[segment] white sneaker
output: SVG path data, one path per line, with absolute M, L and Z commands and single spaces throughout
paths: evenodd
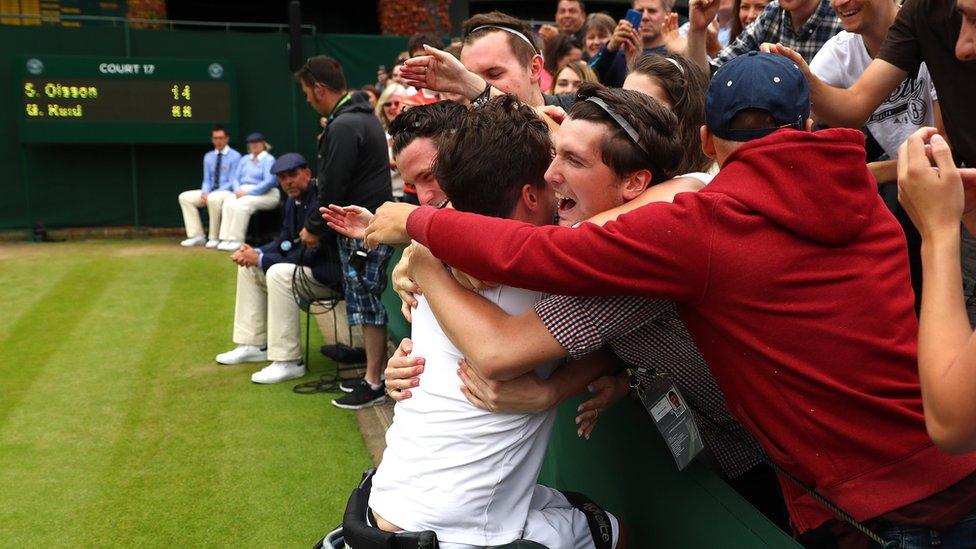
M 262 384 L 272 384 L 302 377 L 306 375 L 306 368 L 301 362 L 295 361 L 276 361 L 251 376 L 252 382 Z
M 192 247 L 202 245 L 207 242 L 206 238 L 202 236 L 196 236 L 198 237 L 193 237 L 185 239 L 186 240 L 181 241 L 180 245 L 184 247 Z
M 220 241 L 211 239 L 206 242 L 206 248 L 211 249 L 215 249 L 219 246 L 219 242 Z
M 249 362 L 259 362 L 267 360 L 267 350 L 261 350 L 258 346 L 247 345 L 239 345 L 234 349 L 224 353 L 218 354 L 215 359 L 218 363 L 226 365 L 231 365 Z
M 222 241 L 218 244 L 217 249 L 223 251 L 235 251 L 239 249 L 243 244 L 243 242 L 237 241 Z

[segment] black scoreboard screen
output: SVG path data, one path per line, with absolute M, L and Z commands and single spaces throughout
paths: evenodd
M 19 135 L 22 142 L 177 143 L 205 141 L 212 125 L 222 124 L 232 131 L 236 123 L 236 99 L 232 68 L 227 62 L 208 60 L 116 59 L 58 56 L 29 56 L 23 58 L 23 73 L 17 83 L 22 112 L 19 118 Z

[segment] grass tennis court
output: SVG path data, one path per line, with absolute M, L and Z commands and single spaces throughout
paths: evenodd
M 370 462 L 352 413 L 331 407 L 325 395 L 296 395 L 290 391 L 295 382 L 257 387 L 248 378 L 260 365 L 218 366 L 213 355 L 231 348 L 235 270 L 226 253 L 201 249 L 183 250 L 172 240 L 135 241 L 32 244 L 0 244 L 0 492 L 0 538 L 3 546 L 185 546 L 308 547 L 339 521 L 349 492 Z M 312 374 L 326 370 L 325 359 L 313 352 Z M 322 342 L 313 328 L 313 349 Z

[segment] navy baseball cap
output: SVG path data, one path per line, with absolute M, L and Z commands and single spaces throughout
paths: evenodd
M 810 97 L 808 83 L 803 73 L 794 62 L 780 55 L 753 51 L 739 56 L 726 63 L 715 72 L 707 90 L 705 106 L 705 121 L 709 131 L 718 137 L 729 140 L 743 142 L 763 137 L 781 128 L 790 127 L 803 130 L 810 113 Z M 735 115 L 745 109 L 758 109 L 768 111 L 776 122 L 775 127 L 756 129 L 731 129 L 730 124 Z
M 263 141 L 267 141 L 264 135 L 258 132 L 253 132 L 248 135 L 245 140 L 247 143 Z
M 306 167 L 307 163 L 304 157 L 298 153 L 286 153 L 275 160 L 270 171 L 276 175 L 282 172 L 302 167 Z

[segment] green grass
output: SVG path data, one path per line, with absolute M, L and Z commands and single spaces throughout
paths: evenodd
M 235 272 L 226 253 L 199 249 L 183 250 L 170 241 L 127 241 L 0 246 L 0 546 L 184 546 L 307 547 L 340 521 L 347 496 L 370 461 L 352 413 L 331 407 L 328 395 L 297 395 L 290 392 L 295 381 L 267 387 L 252 384 L 248 377 L 262 365 L 218 366 L 213 355 L 231 348 Z M 329 367 L 321 356 L 311 358 L 313 371 L 322 372 Z M 313 349 L 321 342 L 313 328 Z

